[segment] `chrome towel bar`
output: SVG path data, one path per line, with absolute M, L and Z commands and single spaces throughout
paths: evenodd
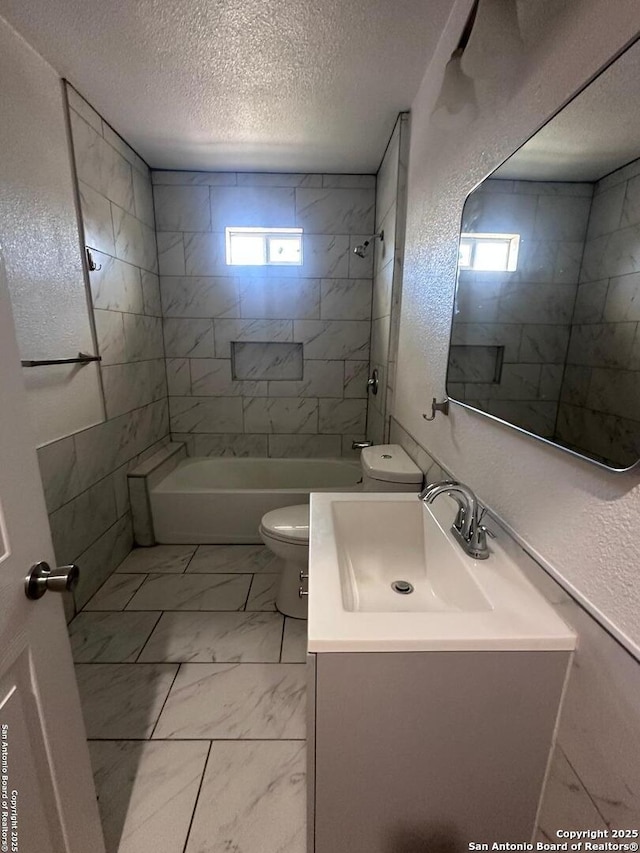
M 21 367 L 33 367 L 53 365 L 74 364 L 79 364 L 83 365 L 92 362 L 101 362 L 101 356 L 95 356 L 79 352 L 77 357 L 62 359 L 34 360 L 21 360 Z

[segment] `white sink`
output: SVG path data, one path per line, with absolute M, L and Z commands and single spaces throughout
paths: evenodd
M 332 511 L 344 609 L 351 611 L 387 612 L 392 611 L 441 612 L 446 611 L 469 612 L 491 610 L 491 605 L 469 571 L 469 566 L 461 547 L 444 536 L 434 516 L 423 508 L 423 503 L 415 498 L 410 503 L 393 500 L 348 500 L 332 503 Z M 407 593 L 396 591 L 395 584 L 401 589 L 406 583 L 414 589 Z
M 458 504 L 444 495 L 428 507 L 413 493 L 312 493 L 311 500 L 309 575 L 309 648 L 310 652 L 461 650 L 566 650 L 575 648 L 575 636 L 550 605 L 526 579 L 517 562 L 530 559 L 510 538 L 496 530 L 498 538 L 490 541 L 491 556 L 479 562 L 468 556 L 450 531 Z M 414 591 L 402 595 L 391 586 L 398 581 L 409 583 Z

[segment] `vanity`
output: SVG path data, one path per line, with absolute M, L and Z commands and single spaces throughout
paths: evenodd
M 413 494 L 324 494 L 312 494 L 309 573 L 308 716 L 308 853 L 454 853 L 468 849 L 469 842 L 531 841 L 576 637 L 517 568 L 517 550 L 500 535 L 490 542 L 490 558 L 476 561 L 466 554 L 450 530 L 458 505 L 445 494 L 428 507 Z

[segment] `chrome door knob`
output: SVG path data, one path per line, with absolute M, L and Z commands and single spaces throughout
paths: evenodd
M 32 566 L 25 580 L 25 595 L 31 600 L 36 600 L 40 598 L 49 590 L 56 592 L 64 592 L 73 590 L 77 585 L 79 578 L 79 568 L 73 564 L 52 569 L 46 562 L 41 561 Z

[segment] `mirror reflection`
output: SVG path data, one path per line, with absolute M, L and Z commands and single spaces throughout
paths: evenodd
M 629 108 L 640 81 L 640 45 L 636 43 L 485 181 L 467 198 L 462 217 L 458 276 L 448 368 L 447 393 L 454 399 L 613 468 L 628 468 L 640 459 L 640 142 L 640 112 Z

